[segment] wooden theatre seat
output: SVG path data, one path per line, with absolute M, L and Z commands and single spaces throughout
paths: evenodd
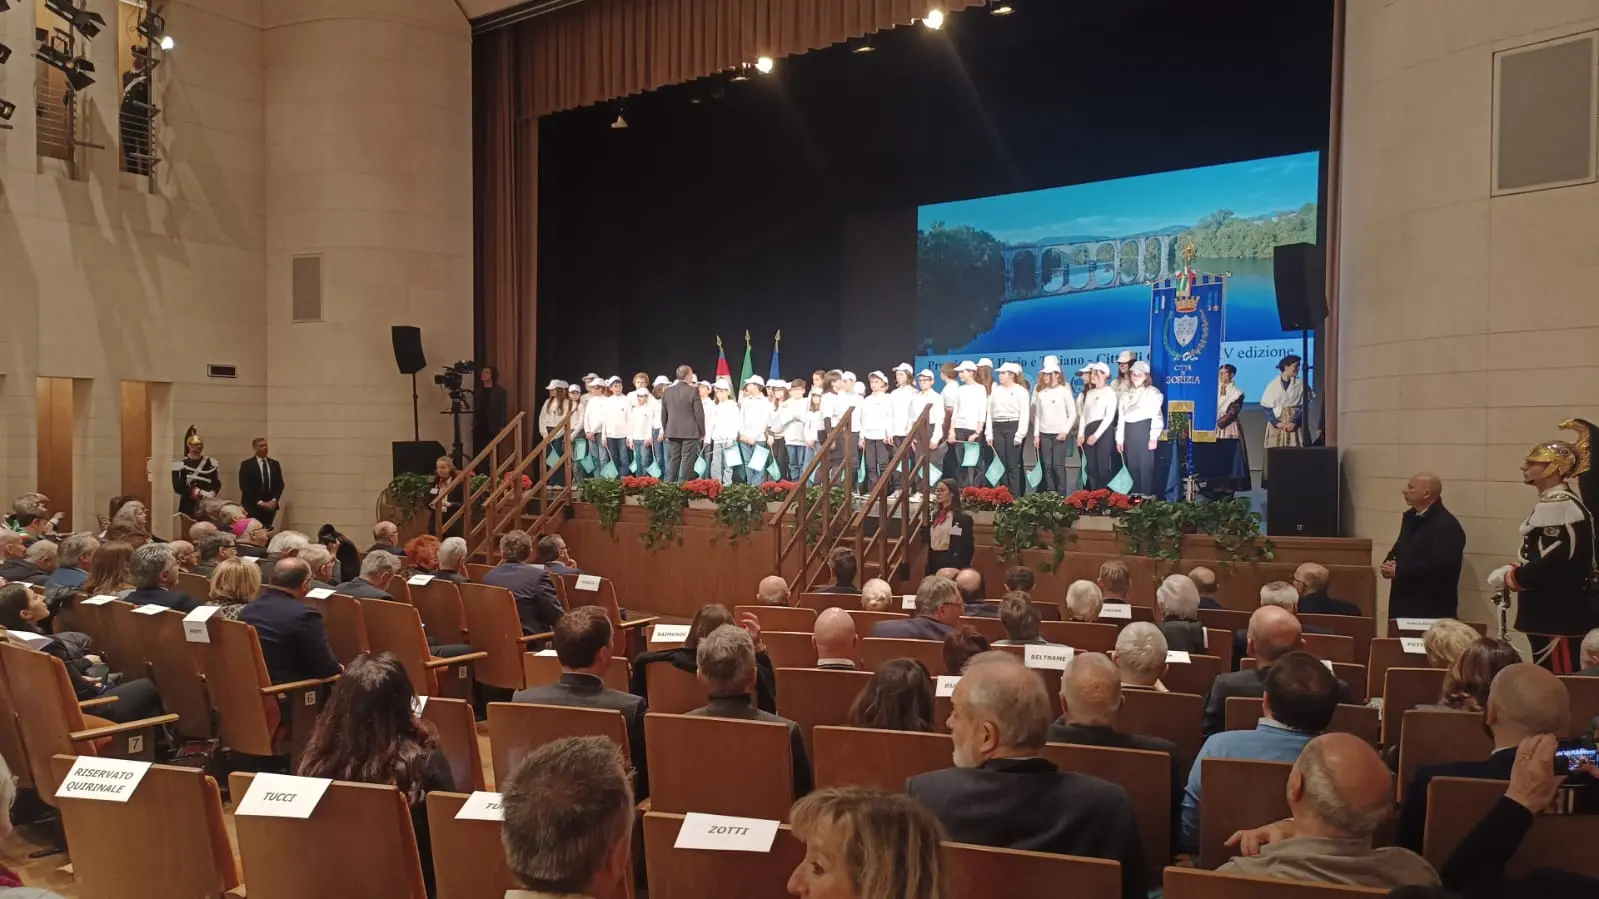
M 1173 803 L 1169 756 L 1163 752 L 1050 742 L 1046 746 L 1042 755 L 1064 771 L 1072 771 L 1097 777 L 1123 787 L 1129 795 L 1142 846 L 1146 883 L 1157 882 L 1162 870 L 1172 857 L 1172 815 Z
M 645 725 L 652 808 L 664 811 L 695 812 L 785 820 L 794 799 L 793 766 L 787 725 L 779 723 L 648 712 Z
M 1335 634 L 1304 633 L 1302 637 L 1304 644 L 1304 649 L 1320 659 L 1332 661 L 1336 663 L 1353 663 L 1355 659 L 1355 643 L 1354 638 Z
M 200 665 L 200 657 L 195 645 L 187 642 L 184 635 L 183 614 L 174 610 L 167 610 L 148 615 L 135 613 L 131 616 L 134 631 L 149 660 L 151 675 L 158 689 L 164 710 L 179 715 L 174 729 L 185 738 L 208 739 L 215 736 L 214 709 Z
M 840 726 L 847 724 L 849 711 L 856 698 L 872 679 L 873 674 L 863 671 L 831 670 L 780 667 L 776 669 L 777 714 L 800 725 L 807 747 L 812 747 L 812 732 L 817 725 Z
M 1099 652 L 1108 654 L 1113 652 L 1119 631 L 1114 625 L 1089 622 L 1067 621 L 1040 621 L 1040 636 L 1049 642 L 1073 647 L 1080 652 Z
M 519 690 L 526 687 L 522 657 L 529 643 L 549 635 L 524 635 L 514 598 L 508 589 L 477 583 L 458 584 L 472 649 L 487 653 L 486 657 L 474 663 L 476 678 L 479 682 L 504 689 Z
M 1200 762 L 1201 791 L 1200 814 L 1200 866 L 1211 870 L 1238 853 L 1235 847 L 1226 847 L 1225 842 L 1236 831 L 1260 826 L 1290 816 L 1286 799 L 1286 786 L 1292 767 L 1291 763 L 1227 758 L 1207 758 Z
M 417 695 L 444 696 L 470 700 L 473 694 L 472 670 L 475 663 L 487 657 L 487 652 L 477 651 L 443 659 L 433 655 L 427 641 L 418 610 L 412 605 L 401 602 L 362 598 L 359 602 L 371 652 L 391 652 L 404 667 Z
M 1227 608 L 1219 609 L 1212 609 L 1200 608 L 1197 613 L 1200 620 L 1207 628 L 1218 628 L 1226 630 L 1230 633 L 1247 629 L 1252 611 L 1245 611 Z
M 1164 871 L 1163 899 L 1366 899 L 1389 894 L 1387 890 L 1350 886 L 1330 885 L 1273 879 L 1252 878 L 1192 868 L 1168 867 Z
M 105 642 L 96 644 L 103 658 L 113 673 L 120 672 L 126 681 L 150 676 L 150 663 L 140 638 L 133 604 L 118 600 L 101 606 L 102 622 L 105 629 Z
M 964 616 L 959 619 L 959 625 L 971 628 L 991 642 L 1005 639 L 1007 635 L 1002 622 L 997 618 Z
M 1400 736 L 1400 727 L 1405 713 L 1420 706 L 1438 703 L 1441 697 L 1445 673 L 1444 669 L 1425 668 L 1390 668 L 1385 672 L 1384 681 L 1382 732 L 1383 745 L 1396 745 Z
M 562 674 L 562 666 L 553 649 L 537 652 L 524 652 L 523 657 L 525 683 L 528 688 L 556 683 Z M 606 670 L 602 678 L 605 685 L 611 689 L 627 692 L 629 688 L 630 664 L 624 659 L 613 656 L 610 666 Z
M 1599 855 L 1592 851 L 1599 838 L 1599 817 L 1586 814 L 1557 815 L 1541 814 L 1535 816 L 1531 831 L 1523 838 L 1506 867 L 1505 874 L 1507 880 L 1523 877 L 1534 870 L 1545 868 L 1560 869 L 1591 878 L 1599 878 Z M 1441 777 L 1429 781 L 1423 856 L 1437 869 L 1441 870 L 1451 854 L 1505 793 L 1507 784 L 1502 781 Z
M 500 822 L 478 820 L 456 820 L 455 816 L 469 797 L 467 793 L 431 792 L 426 799 L 438 899 L 499 899 L 506 891 L 522 887 L 508 869 L 500 837 Z
M 435 577 L 426 584 L 410 585 L 410 603 L 416 607 L 429 634 L 442 643 L 471 643 L 459 589 L 455 583 Z
M 178 590 L 200 602 L 206 601 L 210 593 L 210 581 L 206 576 L 186 571 L 180 571 L 178 581 Z
M 1223 629 L 1207 627 L 1205 629 L 1206 645 L 1205 654 L 1217 656 L 1221 661 L 1221 671 L 1226 672 L 1232 670 L 1232 661 L 1235 648 L 1232 633 Z
M 765 644 L 768 657 L 775 668 L 796 668 L 813 667 L 818 661 L 813 632 L 785 631 L 767 631 L 763 629 L 762 640 Z
M 809 608 L 762 605 L 739 605 L 734 607 L 733 612 L 735 621 L 741 621 L 746 613 L 755 615 L 763 632 L 770 631 L 803 632 L 813 633 L 817 612 Z
M 16 705 L 9 682 L 4 673 L 4 666 L 0 663 L 0 758 L 4 759 L 19 788 L 31 789 L 33 785 L 32 765 L 25 746 Z
M 1370 617 L 1324 614 L 1298 614 L 1303 627 L 1320 629 L 1351 638 L 1353 642 L 1353 657 L 1347 660 L 1362 664 L 1368 664 L 1369 646 L 1376 634 L 1375 619 Z
M 953 743 L 948 735 L 848 727 L 818 726 L 813 731 L 813 761 L 816 787 L 859 786 L 898 792 L 903 790 L 907 779 L 915 775 L 952 766 Z
M 1123 705 L 1117 721 L 1117 729 L 1123 732 L 1158 737 L 1172 741 L 1183 755 L 1185 769 L 1196 756 L 1204 740 L 1202 727 L 1205 696 L 1174 692 L 1162 693 L 1150 690 L 1130 690 L 1123 690 Z
M 1409 653 L 1404 650 L 1400 638 L 1373 638 L 1369 645 L 1368 678 L 1368 695 L 1373 698 L 1385 697 L 1386 676 L 1389 669 L 1400 668 L 1429 669 L 1431 664 L 1425 652 Z
M 1399 734 L 1399 770 L 1395 783 L 1397 798 L 1403 798 L 1418 769 L 1426 765 L 1486 759 L 1493 751 L 1492 741 L 1484 731 L 1482 713 L 1445 710 L 1410 709 L 1404 713 Z
M 650 663 L 646 668 L 646 689 L 649 710 L 670 714 L 681 714 L 705 706 L 708 701 L 708 692 L 693 673 L 680 670 L 667 661 Z
M 279 684 L 271 684 L 255 629 L 246 623 L 213 616 L 206 622 L 211 643 L 192 644 L 198 648 L 210 698 L 217 713 L 218 735 L 233 751 L 260 756 L 289 755 L 296 760 L 315 723 L 330 685 L 337 678 L 311 679 Z M 283 729 L 281 697 L 291 716 Z
M 521 703 L 494 702 L 487 705 L 491 755 L 495 784 L 502 787 L 523 758 L 545 744 L 567 737 L 588 736 L 604 736 L 620 747 L 625 758 L 631 756 L 625 718 L 619 710 Z
M 644 649 L 642 642 L 643 629 L 657 621 L 657 617 L 631 617 L 624 621 L 621 614 L 621 608 L 614 584 L 609 578 L 599 577 L 597 588 L 589 590 L 579 587 L 579 575 L 558 575 L 553 578 L 564 587 L 571 607 L 593 605 L 604 609 L 613 626 L 613 654 L 619 657 L 631 659 Z
M 897 658 L 910 658 L 921 662 L 934 677 L 946 674 L 943 656 L 943 641 L 931 640 L 868 637 L 860 641 L 860 650 L 863 668 L 874 671 L 885 661 Z
M 348 665 L 358 656 L 369 651 L 370 646 L 360 602 L 357 598 L 341 594 L 334 594 L 324 598 L 307 600 L 322 614 L 325 629 L 335 656 L 342 665 Z
M 235 827 L 249 899 L 427 899 L 409 810 L 404 798 L 394 786 L 336 781 L 329 786 L 309 819 L 235 815 Z M 229 777 L 231 795 L 238 801 L 246 794 L 255 775 L 237 771 Z
M 1378 710 L 1368 706 L 1340 703 L 1335 710 L 1331 722 L 1327 728 L 1328 732 L 1350 733 L 1375 746 L 1378 742 L 1380 731 Z M 1262 697 L 1235 697 L 1227 697 L 1225 709 L 1225 730 L 1253 730 L 1262 716 L 1264 701 Z
M 471 701 L 441 697 L 431 697 L 426 700 L 421 717 L 434 725 L 439 735 L 439 746 L 450 763 L 453 779 L 458 789 L 483 790 L 484 777 L 474 710 Z
M 1160 680 L 1172 692 L 1195 694 L 1203 696 L 1208 693 L 1212 683 L 1223 671 L 1220 657 L 1211 655 L 1191 654 L 1189 663 L 1169 663 L 1166 673 Z
M 464 564 L 465 573 L 471 582 L 482 584 L 484 576 L 496 566 L 491 564 L 485 564 L 468 562 Z
M 1590 725 L 1595 716 L 1599 716 L 1599 678 L 1586 676 L 1560 676 L 1560 680 L 1566 686 L 1570 702 L 1570 717 L 1567 730 L 1562 736 L 1570 738 L 1591 734 Z
M 80 899 L 170 899 L 177 896 L 216 897 L 241 885 L 240 873 L 225 826 L 219 788 L 215 780 L 196 768 L 152 765 L 126 803 L 67 797 L 56 800 L 67 843 L 76 849 L 72 856 L 74 882 Z M 75 763 L 75 756 L 56 755 L 52 761 L 58 784 Z M 141 833 L 155 838 L 133 838 Z
M 819 612 L 829 608 L 837 607 L 852 612 L 861 610 L 861 595 L 855 594 L 799 593 L 794 601 L 796 606 Z
M 882 621 L 902 620 L 911 616 L 900 612 L 890 611 L 875 611 L 855 609 L 849 609 L 848 611 L 855 625 L 857 635 L 863 639 L 871 636 L 876 625 Z
M 1100 623 L 1107 623 L 1120 628 L 1137 621 L 1154 622 L 1154 611 L 1151 606 L 1138 603 L 1128 603 L 1130 617 L 1123 618 L 1113 614 L 1108 616 L 1104 614 L 1104 606 L 1102 606 L 1101 613 L 1097 620 Z

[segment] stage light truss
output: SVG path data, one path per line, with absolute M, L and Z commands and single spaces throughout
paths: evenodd
M 86 38 L 93 39 L 106 25 L 105 18 L 96 12 L 76 6 L 69 0 L 44 0 L 47 9 L 67 22 L 71 28 L 79 32 Z

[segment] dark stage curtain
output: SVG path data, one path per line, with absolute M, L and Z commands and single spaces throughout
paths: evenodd
M 537 120 L 540 116 L 696 79 L 767 55 L 780 59 L 909 22 L 927 12 L 927 0 L 595 0 L 475 37 L 474 45 L 476 144 L 478 357 L 499 367 L 513 410 L 536 410 L 541 385 L 534 383 L 537 317 L 538 150 Z M 945 0 L 947 14 L 982 4 L 983 0 Z

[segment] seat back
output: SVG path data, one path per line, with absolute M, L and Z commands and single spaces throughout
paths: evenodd
M 508 589 L 476 583 L 465 583 L 458 585 L 472 649 L 489 653 L 487 657 L 474 663 L 474 673 L 478 682 L 506 689 L 518 690 L 524 688 L 522 657 L 525 645 L 520 639 L 523 633 L 514 598 Z
M 1331 669 L 1335 676 L 1347 685 L 1349 692 L 1348 700 L 1353 703 L 1364 704 L 1367 700 L 1366 688 L 1368 680 L 1368 673 L 1365 665 L 1354 663 L 1333 661 L 1331 665 Z
M 137 614 L 131 616 L 137 638 L 149 661 L 151 674 L 158 689 L 164 710 L 180 717 L 174 728 L 183 736 L 196 739 L 208 739 L 214 735 L 213 710 L 199 662 L 199 654 L 184 636 L 183 613 L 168 610 L 149 615 Z
M 1330 885 L 1275 879 L 1251 878 L 1193 868 L 1169 867 L 1164 870 L 1163 899 L 1366 899 L 1370 897 L 1387 895 L 1387 890 L 1350 886 Z
M 438 692 L 437 679 L 425 663 L 433 657 L 427 643 L 418 609 L 413 605 L 396 601 L 360 598 L 359 603 L 369 649 L 373 652 L 391 652 L 404 667 L 414 690 L 418 695 L 432 695 Z
M 1109 653 L 1113 651 L 1119 631 L 1114 625 L 1091 622 L 1067 621 L 1040 621 L 1040 636 L 1052 643 L 1070 646 L 1081 652 L 1096 652 Z
M 471 582 L 482 583 L 484 576 L 494 568 L 494 565 L 468 562 L 464 564 L 465 573 Z
M 395 575 L 383 589 L 389 594 L 391 600 L 408 604 L 412 603 L 410 587 L 405 578 Z
M 1298 614 L 1303 627 L 1311 627 L 1329 631 L 1334 634 L 1351 637 L 1354 656 L 1349 661 L 1369 665 L 1369 646 L 1376 634 L 1375 619 L 1370 617 L 1326 614 Z
M 1122 894 L 1121 864 L 1111 860 L 945 842 L 944 855 L 955 896 L 965 899 L 1015 899 L 1019 896 L 1048 896 L 1062 894 L 1062 885 L 1070 884 L 1070 895 L 1084 899 L 1114 899 Z
M 800 668 L 813 666 L 817 663 L 818 657 L 812 632 L 776 631 L 768 632 L 763 630 L 762 638 L 766 646 L 768 656 L 774 667 Z
M 592 590 L 581 589 L 578 585 L 579 575 L 566 574 L 552 577 L 559 588 L 565 591 L 561 598 L 564 607 L 571 608 L 592 605 L 604 609 L 613 627 L 612 653 L 618 658 L 631 658 L 638 653 L 629 650 L 628 641 L 631 637 L 636 638 L 637 631 L 624 629 L 619 600 L 613 580 L 600 576 L 598 586 Z
M 1173 692 L 1162 693 L 1150 690 L 1123 690 L 1123 707 L 1117 719 L 1117 729 L 1127 733 L 1159 737 L 1174 742 L 1182 754 L 1185 768 L 1195 758 L 1203 742 L 1203 721 L 1204 699 L 1202 695 Z
M 1570 717 L 1567 729 L 1563 736 L 1569 738 L 1579 737 L 1590 733 L 1589 726 L 1593 719 L 1599 715 L 1599 678 L 1586 676 L 1563 676 L 1559 678 L 1566 686 L 1570 701 Z
M 863 668 L 873 671 L 885 661 L 897 658 L 910 658 L 921 662 L 934 677 L 946 674 L 942 641 L 930 640 L 868 637 L 859 642 Z
M 1326 732 L 1350 733 L 1375 746 L 1378 742 L 1380 730 L 1379 710 L 1369 706 L 1339 703 Z M 1225 730 L 1253 730 L 1262 717 L 1264 701 L 1262 697 L 1233 696 L 1227 698 L 1225 709 Z
M 1384 745 L 1395 745 L 1399 738 L 1399 727 L 1403 720 L 1404 713 L 1419 706 L 1437 703 L 1441 697 L 1445 673 L 1443 669 L 1419 667 L 1415 668 L 1390 668 L 1385 672 L 1384 681 L 1382 734 L 1381 738 Z
M 970 616 L 964 616 L 959 619 L 959 625 L 963 627 L 969 627 L 991 642 L 1005 639 L 1007 635 L 1002 622 L 997 618 Z
M 1238 853 L 1236 847 L 1227 847 L 1224 842 L 1236 831 L 1257 827 L 1263 822 L 1276 821 L 1289 816 L 1286 795 L 1287 780 L 1293 767 L 1291 763 L 1212 757 L 1200 761 L 1202 800 L 1200 804 L 1200 867 L 1215 868 Z
M 817 612 L 833 607 L 842 608 L 853 613 L 861 610 L 861 596 L 857 594 L 800 593 L 795 600 L 796 607 L 807 608 Z
M 1392 668 L 1426 668 L 1430 666 L 1428 658 L 1424 651 L 1419 653 L 1409 653 L 1405 651 L 1400 638 L 1373 638 L 1369 645 L 1368 678 L 1368 695 L 1373 698 L 1385 697 L 1385 682 L 1387 671 Z
M 1232 632 L 1224 629 L 1207 627 L 1205 631 L 1206 645 L 1206 654 L 1217 656 L 1221 661 L 1221 671 L 1232 671 L 1232 661 L 1235 647 Z
M 1165 752 L 1057 743 L 1047 743 L 1042 755 L 1063 770 L 1077 772 L 1100 778 L 1123 787 L 1129 795 L 1143 850 L 1146 883 L 1154 883 L 1171 857 L 1172 790 L 1171 759 Z
M 432 847 L 437 899 L 480 899 L 503 896 L 506 891 L 522 888 L 507 866 L 505 852 L 500 841 L 501 824 L 495 821 L 457 820 L 455 816 L 469 797 L 468 793 L 430 792 L 425 799 Z
M 427 899 L 409 809 L 404 798 L 394 786 L 336 781 L 329 786 L 311 816 L 305 819 L 235 815 L 235 830 L 250 899 L 301 899 L 330 894 L 330 885 L 338 884 L 335 893 L 355 899 Z M 246 794 L 255 775 L 237 771 L 229 776 L 230 792 L 237 802 Z
M 708 693 L 705 687 L 699 683 L 694 673 L 683 671 L 667 662 L 654 662 L 646 666 L 647 701 L 650 710 L 671 714 L 681 714 L 704 706 L 708 701 Z
M 902 620 L 911 616 L 900 612 L 890 611 L 876 611 L 856 609 L 848 609 L 858 635 L 863 638 L 871 636 L 876 624 L 885 621 Z
M 784 820 L 794 800 L 793 764 L 787 724 L 650 712 L 644 717 L 652 809 L 681 812 L 696 811 L 716 814 Z M 717 771 L 716 778 L 706 778 L 706 771 Z
M 78 895 L 84 899 L 168 899 L 179 896 L 217 896 L 240 885 L 240 874 L 224 824 L 220 792 L 216 781 L 197 768 L 151 765 L 126 803 L 67 797 L 56 801 L 68 845 L 81 849 L 73 854 L 73 875 Z M 58 755 L 52 760 L 57 784 L 64 778 L 76 760 L 72 755 Z M 159 835 L 158 839 L 129 838 L 139 834 Z
M 106 654 L 107 638 L 106 612 L 104 605 L 93 605 L 85 602 L 90 596 L 79 592 L 51 618 L 52 631 L 56 633 L 74 631 L 83 633 L 90 637 L 92 645 L 98 647 L 102 654 Z
M 106 641 L 99 646 L 103 658 L 113 673 L 120 672 L 126 681 L 150 676 L 150 663 L 139 636 L 139 631 L 133 604 L 118 600 L 100 606 Z
M 473 706 L 467 700 L 431 696 L 427 700 L 421 717 L 434 725 L 439 735 L 439 747 L 449 761 L 453 779 L 457 789 L 484 790 L 484 776 Z
M 819 725 L 841 726 L 847 724 L 849 711 L 856 698 L 872 679 L 872 674 L 864 671 L 824 670 L 813 668 L 777 668 L 776 672 L 777 712 L 780 716 L 799 723 L 808 749 L 812 744 L 812 730 Z
M 199 574 L 180 570 L 177 590 L 201 602 L 205 601 L 210 595 L 210 581 L 206 576 Z
M 523 657 L 525 684 L 529 688 L 556 683 L 562 674 L 562 665 L 552 649 L 539 652 L 524 652 Z M 613 657 L 601 680 L 609 688 L 624 692 L 629 691 L 629 680 L 630 666 L 627 661 L 619 657 Z
M 253 627 L 245 623 L 214 616 L 207 621 L 210 643 L 196 644 L 206 679 L 208 696 L 216 711 L 219 736 L 224 744 L 239 752 L 261 756 L 273 756 L 273 736 L 281 719 L 278 703 L 273 695 L 262 695 L 261 688 L 271 685 L 257 635 Z
M 1482 713 L 1423 709 L 1411 709 L 1403 713 L 1398 741 L 1399 751 L 1399 766 L 1396 781 L 1397 796 L 1402 798 L 1419 768 L 1427 765 L 1486 759 L 1493 751 L 1493 742 L 1484 731 L 1484 717 Z
M 1200 608 L 1197 612 L 1199 620 L 1208 628 L 1220 628 L 1232 632 L 1246 630 L 1252 612 L 1227 608 L 1221 609 L 1212 609 Z
M 84 729 L 85 723 L 63 663 L 55 657 L 0 640 L 0 662 L 13 697 L 26 697 L 16 704 L 18 723 L 36 789 L 41 799 L 52 805 L 60 780 L 51 762 L 54 755 L 99 755 L 92 742 L 72 743 L 70 734 Z
M 738 605 L 733 610 L 735 621 L 740 621 L 746 613 L 755 615 L 763 632 L 772 631 L 813 633 L 817 612 L 809 608 L 760 605 Z
M 1304 633 L 1302 637 L 1304 644 L 1304 649 L 1320 659 L 1335 662 L 1350 663 L 1354 662 L 1354 638 L 1335 634 Z
M 1207 694 L 1214 679 L 1222 673 L 1221 659 L 1213 655 L 1190 654 L 1189 663 L 1175 663 L 1168 666 L 1166 674 L 1160 680 L 1171 692 L 1189 693 L 1203 696 Z
M 343 665 L 348 665 L 358 656 L 370 650 L 360 603 L 357 598 L 341 594 L 334 594 L 323 598 L 308 600 L 322 615 L 330 645 L 338 661 Z
M 1599 878 L 1599 856 L 1591 850 L 1599 840 L 1599 817 L 1586 814 L 1562 815 L 1541 814 L 1534 817 L 1531 830 L 1519 843 L 1504 870 L 1506 880 L 1521 878 L 1536 869 L 1558 869 L 1591 878 Z M 1437 777 L 1429 781 L 1423 856 L 1441 871 L 1449 857 L 1470 832 L 1505 794 L 1505 783 L 1500 781 L 1446 777 Z
M 619 710 L 523 703 L 494 702 L 487 705 L 491 756 L 495 784 L 502 787 L 523 758 L 545 744 L 567 737 L 604 736 L 620 747 L 625 757 L 630 755 L 625 718 Z
M 21 788 L 31 788 L 34 782 L 30 759 L 27 753 L 20 726 L 16 703 L 8 680 L 4 673 L 3 663 L 0 663 L 0 758 L 3 758 Z
M 434 577 L 429 583 L 410 586 L 411 604 L 416 607 L 428 632 L 442 643 L 469 642 L 467 625 L 459 589 L 455 583 Z
M 869 787 L 897 792 L 903 790 L 907 778 L 918 774 L 950 767 L 952 762 L 953 743 L 948 735 L 819 725 L 813 732 L 813 759 L 816 787 L 853 786 Z

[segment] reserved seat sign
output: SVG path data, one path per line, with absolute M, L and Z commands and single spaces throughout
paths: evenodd
M 151 766 L 149 762 L 90 756 L 79 756 L 57 790 L 56 798 L 72 798 L 125 803 L 129 800 Z
M 1063 670 L 1074 656 L 1074 648 L 1067 646 L 1044 644 L 1027 644 L 1024 649 L 1024 661 L 1026 666 L 1032 668 Z
M 687 813 L 674 844 L 675 849 L 694 849 L 766 853 L 770 851 L 779 827 L 780 821 L 699 813 Z
M 236 806 L 235 814 L 245 816 L 274 817 L 308 819 L 331 784 L 332 779 L 301 777 L 269 773 L 255 774 L 249 789 Z
M 455 816 L 455 820 L 503 821 L 502 794 L 497 792 L 474 791 L 462 805 Z

